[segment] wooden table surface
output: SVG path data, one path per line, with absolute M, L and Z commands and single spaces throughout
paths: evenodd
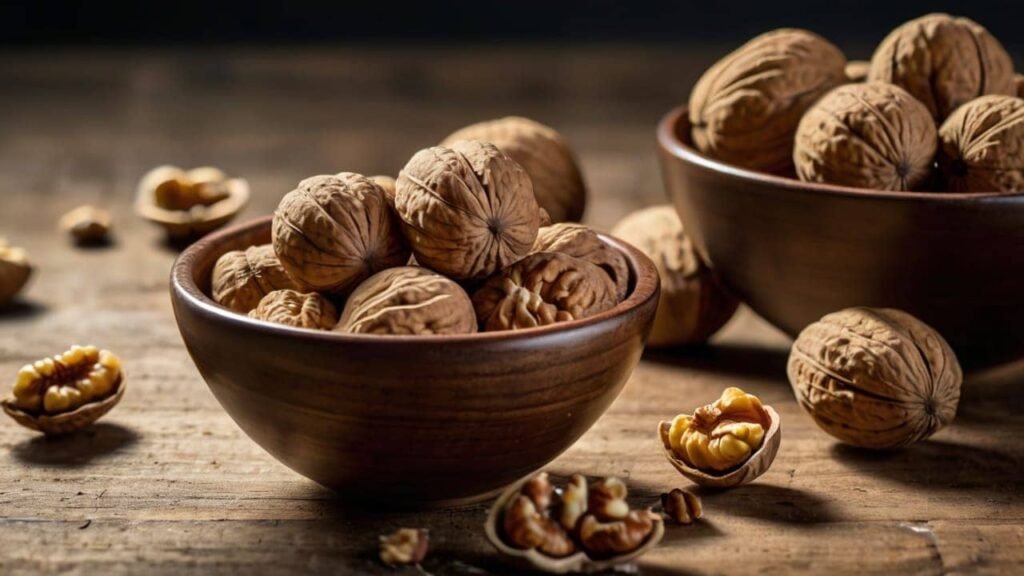
M 217 165 L 251 180 L 255 196 L 243 219 L 268 213 L 303 176 L 343 170 L 394 174 L 411 154 L 467 122 L 512 113 L 532 116 L 559 127 L 577 146 L 592 193 L 586 221 L 605 230 L 631 209 L 664 201 L 654 151 L 653 127 L 661 114 L 684 98 L 698 74 L 720 50 L 659 47 L 411 47 L 182 51 L 60 51 L 0 54 L 0 234 L 29 249 L 38 271 L 22 302 L 0 317 L 0 381 L 11 382 L 19 366 L 77 343 L 95 343 L 121 354 L 129 376 L 125 400 L 94 428 L 67 438 L 45 439 L 5 419 L 0 425 L 0 574 L 203 574 L 392 573 L 374 560 L 377 535 L 405 525 L 430 528 L 434 550 L 423 568 L 433 574 L 512 573 L 486 542 L 481 529 L 487 506 L 413 513 L 345 510 L 328 491 L 288 470 L 249 441 L 217 404 L 185 352 L 171 312 L 166 282 L 175 251 L 162 245 L 160 232 L 131 215 L 134 184 L 146 170 L 160 163 Z M 638 506 L 685 482 L 663 458 L 654 430 L 656 422 L 716 397 L 725 386 L 741 386 L 777 408 L 783 420 L 784 440 L 773 468 L 753 485 L 725 492 L 702 492 L 707 519 L 694 526 L 669 529 L 662 544 L 638 562 L 642 574 L 866 573 L 871 575 L 1024 572 L 1024 419 L 1019 416 L 1024 365 L 969 378 L 956 422 L 931 440 L 892 454 L 867 453 L 841 446 L 819 431 L 795 404 L 785 376 L 788 339 L 743 309 L 708 348 L 647 353 L 615 405 L 579 442 L 548 467 L 556 474 L 618 475 L 628 480 Z M 86 201 L 111 208 L 116 218 L 117 242 L 107 249 L 76 250 L 55 227 L 61 213 Z

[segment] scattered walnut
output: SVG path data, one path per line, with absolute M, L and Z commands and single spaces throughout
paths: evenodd
M 393 268 L 380 272 L 360 284 L 349 298 L 344 308 L 337 330 L 356 333 L 425 335 L 432 334 L 464 334 L 477 332 L 476 318 L 470 298 L 459 285 L 445 277 L 421 267 L 407 266 Z
M 276 290 L 297 289 L 296 283 L 290 278 L 274 252 L 272 245 L 251 246 L 243 251 L 231 251 L 224 254 L 217 260 L 211 275 L 211 295 L 216 302 L 238 312 L 246 313 L 255 308 L 263 297 Z
M 621 300 L 625 297 L 629 283 L 629 269 L 625 256 L 617 250 L 605 244 L 592 229 L 582 224 L 568 223 L 560 223 L 540 228 L 532 252 L 558 252 L 590 262 L 602 268 L 615 283 L 617 300 Z
M 579 474 L 573 474 L 563 492 L 559 512 L 559 522 L 563 529 L 572 532 L 578 527 L 578 522 L 587 512 L 589 505 L 589 493 L 587 479 Z
M 0 238 L 0 306 L 7 304 L 22 290 L 27 283 L 32 273 L 32 268 L 25 250 L 19 247 L 11 246 L 4 238 Z
M 934 123 L 926 108 L 903 89 L 893 85 L 879 82 L 842 85 L 826 95 L 807 111 L 799 125 L 793 155 L 798 175 L 802 180 L 881 190 L 916 190 L 929 183 L 937 144 L 937 137 Z
M 869 80 L 892 83 L 902 87 L 925 106 L 934 120 L 940 122 L 961 105 L 979 96 L 990 94 L 1015 95 L 1013 62 L 1003 46 L 983 27 L 969 19 L 942 14 L 930 14 L 905 23 L 892 31 L 877 48 L 872 58 Z
M 678 457 L 699 470 L 722 472 L 739 466 L 751 457 L 761 446 L 770 424 L 770 418 L 757 397 L 746 393 L 738 388 L 730 387 L 725 390 L 720 398 L 713 403 L 697 408 L 692 415 L 680 414 L 673 419 L 669 433 L 669 441 L 672 449 Z
M 591 485 L 588 494 L 588 511 L 602 521 L 624 519 L 630 510 L 626 499 L 628 491 L 627 486 L 619 478 L 609 477 Z
M 72 210 L 63 215 L 60 221 L 60 227 L 70 234 L 76 243 L 84 245 L 102 243 L 108 240 L 112 222 L 111 215 L 105 210 L 87 205 L 83 205 Z
M 474 141 L 459 141 L 450 148 L 436 147 L 423 150 L 414 155 L 399 175 L 396 187 L 396 207 L 418 263 L 456 280 L 483 279 L 511 264 L 528 254 L 536 238 L 540 217 L 529 176 L 517 163 L 491 144 Z
M 378 185 L 385 192 L 385 197 L 392 209 L 394 209 L 395 196 L 396 192 L 396 181 L 393 177 L 385 175 L 376 175 L 369 178 Z
M 272 232 L 274 250 L 288 274 L 304 289 L 339 295 L 343 295 L 377 271 L 406 264 L 409 256 L 409 250 L 398 229 L 397 219 L 388 204 L 385 192 L 369 178 L 353 173 L 315 176 L 301 181 L 296 189 L 285 195 L 274 214 Z
M 909 314 L 893 309 L 850 308 L 824 317 L 803 330 L 793 345 L 787 368 L 789 379 L 799 403 L 823 430 L 844 442 L 861 447 L 881 449 L 901 446 L 925 439 L 953 420 L 960 396 L 962 373 L 956 357 L 944 339 L 934 330 Z
M 845 74 L 848 82 L 865 82 L 867 78 L 870 68 L 870 62 L 859 60 L 849 61 L 845 67 Z
M 695 494 L 687 490 L 676 488 L 671 491 L 661 495 L 661 503 L 665 514 L 679 524 L 689 525 L 703 516 L 702 504 L 700 498 Z
M 1013 96 L 992 95 L 980 97 L 965 104 L 952 113 L 942 125 L 939 131 L 940 146 L 938 160 L 945 182 L 946 190 L 961 192 L 1015 192 L 1024 191 L 1024 100 Z
M 660 518 L 649 510 L 632 510 L 623 519 L 606 522 L 602 522 L 595 516 L 589 514 L 582 519 L 579 530 L 579 536 L 582 547 L 595 556 L 604 557 L 629 553 L 639 548 L 653 531 L 656 523 L 660 522 Z
M 429 546 L 429 536 L 427 531 L 422 529 L 401 528 L 389 535 L 380 537 L 380 545 L 379 556 L 382 562 L 390 566 L 409 565 L 419 564 L 425 559 Z
M 248 183 L 244 179 L 230 178 L 218 168 L 202 167 L 186 171 L 174 166 L 159 166 L 143 176 L 137 188 L 136 210 L 142 217 L 164 228 L 170 238 L 176 240 L 191 239 L 211 231 L 227 223 L 247 204 L 249 197 Z
M 487 331 L 529 328 L 588 317 L 611 308 L 617 303 L 614 284 L 604 271 L 589 262 L 559 253 L 538 252 L 530 255 L 488 279 L 484 285 L 474 293 L 472 301 L 482 328 Z
M 288 288 L 271 292 L 262 298 L 256 307 L 247 314 L 252 318 L 297 327 L 326 330 L 334 328 L 338 320 L 338 313 L 333 303 L 317 293 L 302 293 Z
M 549 556 L 556 557 L 564 557 L 575 552 L 575 545 L 567 533 L 553 520 L 539 511 L 533 501 L 527 495 L 519 495 L 510 501 L 504 513 L 503 529 L 505 535 L 513 546 L 520 549 L 537 549 Z
M 789 173 L 792 169 L 791 151 L 796 127 L 805 110 L 823 94 L 846 81 L 845 71 L 846 59 L 840 50 L 820 36 L 804 30 L 781 29 L 758 36 L 719 61 L 704 73 L 690 94 L 689 109 L 693 143 L 699 150 L 722 161 L 751 169 L 775 173 Z

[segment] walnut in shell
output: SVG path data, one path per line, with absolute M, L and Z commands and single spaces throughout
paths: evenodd
M 459 141 L 450 148 L 436 147 L 422 150 L 413 156 L 399 175 L 396 186 L 396 208 L 418 263 L 456 280 L 483 279 L 528 255 L 534 243 L 540 223 L 540 212 L 529 176 L 514 160 L 491 144 L 475 141 Z
M 792 168 L 791 150 L 796 129 L 802 115 L 812 103 L 834 87 L 846 82 L 845 70 L 846 58 L 838 48 L 816 34 L 799 29 L 781 29 L 758 36 L 716 63 L 703 74 L 690 95 L 688 110 L 693 143 L 702 152 L 721 161 L 755 170 L 774 173 L 790 173 Z
M 793 156 L 799 178 L 803 180 L 879 190 L 917 190 L 929 183 L 937 144 L 936 128 L 926 108 L 903 89 L 880 81 L 844 85 L 827 94 L 806 112 L 799 125 Z
M 991 95 L 972 100 L 952 113 L 942 125 L 939 131 L 940 146 L 938 161 L 944 180 L 946 190 L 960 192 L 1024 192 L 1024 100 L 1013 96 Z
M 190 240 L 223 226 L 236 216 L 248 202 L 250 193 L 247 181 L 239 178 L 230 178 L 218 168 L 206 167 L 184 170 L 174 166 L 160 166 L 144 175 L 137 188 L 135 209 L 140 216 L 164 228 L 169 238 L 176 241 Z
M 573 223 L 560 223 L 540 228 L 532 252 L 558 252 L 590 262 L 598 266 L 606 272 L 615 284 L 617 298 L 621 301 L 626 295 L 629 284 L 629 269 L 625 256 L 620 252 L 604 243 L 594 231 L 585 225 Z
M 64 214 L 60 220 L 60 227 L 68 233 L 77 244 L 84 245 L 101 244 L 109 240 L 109 235 L 112 225 L 112 219 L 108 211 L 89 205 L 82 205 Z
M 547 212 L 552 222 L 578 221 L 584 212 L 586 200 L 586 188 L 575 156 L 570 145 L 562 135 L 548 126 L 527 118 L 512 116 L 470 125 L 451 134 L 440 145 L 449 146 L 460 140 L 478 140 L 492 143 L 521 165 L 532 181 L 534 194 L 539 205 Z
M 299 288 L 287 273 L 274 252 L 272 245 L 266 244 L 245 249 L 227 252 L 218 259 L 211 274 L 211 295 L 216 302 L 240 313 L 247 313 L 256 307 L 262 298 L 276 290 Z
M 893 30 L 880 44 L 872 57 L 868 80 L 891 83 L 903 88 L 924 105 L 936 122 L 940 122 L 960 106 L 977 97 L 989 94 L 1012 95 L 1016 93 L 1012 60 L 1005 49 L 985 28 L 970 19 L 938 13 L 927 15 L 907 22 Z
M 0 238 L 0 306 L 7 304 L 22 290 L 27 283 L 32 273 L 33 268 L 24 249 L 9 244 L 4 238 Z
M 560 253 L 541 252 L 530 255 L 488 279 L 473 295 L 473 303 L 481 328 L 486 331 L 523 329 L 588 317 L 614 307 L 618 301 L 614 284 L 602 269 L 589 262 Z
M 803 330 L 794 343 L 787 366 L 788 376 L 798 402 L 823 430 L 845 443 L 867 448 L 883 449 L 897 447 L 925 439 L 954 419 L 960 395 L 962 372 L 956 357 L 944 339 L 933 329 L 907 313 L 892 309 L 850 308 L 824 317 Z
M 303 293 L 289 289 L 283 289 L 270 292 L 260 300 L 257 306 L 247 314 L 252 318 L 296 327 L 325 330 L 330 330 L 337 324 L 338 314 L 335 305 L 327 299 L 317 293 Z
M 272 226 L 273 248 L 289 276 L 304 289 L 343 296 L 362 281 L 378 271 L 405 264 L 409 257 L 409 249 L 398 228 L 398 222 L 386 199 L 386 193 L 370 179 L 358 174 L 344 173 L 315 176 L 301 181 L 296 189 L 285 195 L 274 214 Z
M 421 267 L 405 266 L 382 271 L 360 284 L 348 299 L 336 330 L 355 333 L 421 335 L 438 334 L 464 334 L 477 332 L 477 324 L 471 301 L 465 291 L 456 283 L 441 275 Z
M 394 209 L 394 203 L 396 191 L 396 181 L 393 177 L 385 175 L 375 175 L 370 177 L 384 192 L 389 205 Z

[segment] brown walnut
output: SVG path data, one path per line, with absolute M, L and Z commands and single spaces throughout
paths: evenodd
M 818 35 L 799 29 L 780 29 L 756 37 L 719 61 L 706 71 L 695 86 L 690 96 L 688 109 L 693 143 L 702 152 L 721 161 L 751 169 L 773 173 L 790 173 L 792 168 L 791 150 L 797 126 L 805 110 L 823 94 L 846 81 L 845 71 L 846 59 L 840 50 Z
M 248 201 L 250 192 L 248 184 L 244 179 L 230 178 L 221 170 L 211 167 L 202 167 L 186 170 L 173 166 L 158 166 L 143 176 L 137 188 L 136 199 L 136 212 L 144 218 L 165 229 L 169 238 L 176 241 L 193 239 L 226 224 L 244 208 Z
M 599 557 L 605 557 L 629 553 L 639 548 L 653 531 L 656 524 L 662 519 L 649 510 L 632 510 L 622 519 L 603 522 L 593 515 L 586 515 L 580 523 L 579 532 L 579 538 L 583 548 L 593 555 Z
M 504 513 L 503 531 L 510 544 L 519 549 L 536 549 L 551 557 L 563 557 L 573 553 L 576 549 L 572 540 L 559 524 L 539 510 L 531 499 L 525 495 L 519 495 L 510 501 Z
M 952 113 L 942 125 L 939 131 L 940 146 L 938 161 L 945 183 L 945 190 L 960 192 L 1024 192 L 1024 100 L 1013 96 L 991 95 L 972 100 Z
M 466 292 L 456 283 L 441 275 L 421 267 L 405 266 L 388 269 L 376 274 L 359 285 L 349 297 L 336 330 L 355 333 L 423 335 L 436 334 L 464 334 L 477 332 L 477 324 L 472 304 Z
M 29 261 L 26 251 L 19 247 L 9 245 L 5 238 L 0 238 L 0 306 L 7 304 L 22 290 L 27 283 L 32 273 L 33 268 Z
M 211 275 L 211 295 L 216 302 L 238 312 L 246 313 L 255 308 L 262 298 L 275 290 L 290 289 L 298 289 L 297 285 L 287 273 L 274 252 L 272 245 L 268 244 L 225 253 L 217 260 Z
M 661 502 L 664 513 L 678 524 L 689 525 L 703 516 L 702 502 L 698 496 L 692 492 L 682 489 L 676 488 L 667 493 L 661 494 Z
M 394 203 L 396 191 L 396 181 L 393 177 L 385 175 L 374 175 L 369 178 L 376 183 L 384 192 L 389 205 L 394 209 Z
M 112 224 L 112 219 L 108 211 L 88 205 L 83 205 L 64 214 L 60 220 L 60 225 L 73 239 L 76 243 L 81 245 L 100 244 L 108 240 Z
M 271 292 L 262 298 L 256 307 L 247 314 L 252 318 L 297 327 L 325 330 L 330 330 L 337 324 L 338 318 L 337 310 L 333 303 L 317 293 L 302 293 L 288 288 Z
M 799 125 L 793 155 L 798 175 L 801 180 L 880 190 L 917 190 L 929 183 L 937 144 L 936 128 L 926 108 L 899 86 L 877 82 L 842 85 L 826 95 L 807 111 Z
M 427 531 L 423 529 L 401 528 L 391 534 L 379 537 L 379 556 L 382 562 L 390 566 L 413 565 L 421 563 L 426 557 L 429 547 L 429 536 Z
M 600 267 L 609 275 L 616 287 L 616 297 L 621 301 L 626 295 L 629 284 L 629 269 L 625 256 L 616 249 L 605 244 L 594 231 L 585 225 L 573 223 L 560 223 L 540 228 L 532 252 L 558 252 L 590 262 Z
M 969 19 L 936 12 L 907 22 L 893 30 L 880 44 L 872 57 L 869 80 L 885 82 L 900 86 L 923 104 L 936 122 L 941 122 L 960 106 L 973 99 L 986 94 L 1015 95 L 1013 64 L 1009 55 L 999 42 L 983 27 Z

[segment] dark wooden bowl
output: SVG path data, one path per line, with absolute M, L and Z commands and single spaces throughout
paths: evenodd
M 792 336 L 824 314 L 851 306 L 885 306 L 903 309 L 936 328 L 949 341 L 963 364 L 974 369 L 992 366 L 1024 356 L 1024 194 L 897 193 L 809 183 L 745 170 L 709 159 L 690 147 L 690 129 L 685 106 L 667 113 L 658 127 L 658 142 L 666 190 L 695 243 L 727 287 L 764 318 Z
M 296 328 L 253 320 L 215 304 L 208 296 L 210 272 L 217 258 L 225 252 L 271 241 L 269 217 L 230 228 L 200 240 L 182 253 L 172 270 L 171 294 L 178 326 L 191 356 L 216 398 L 247 435 L 279 460 L 301 474 L 354 500 L 380 500 L 401 506 L 450 505 L 483 499 L 548 463 L 574 443 L 599 418 L 617 396 L 640 358 L 656 307 L 659 283 L 654 265 L 636 249 L 606 236 L 601 239 L 626 255 L 633 278 L 629 296 L 610 311 L 585 319 L 525 331 L 429 337 L 354 335 Z

